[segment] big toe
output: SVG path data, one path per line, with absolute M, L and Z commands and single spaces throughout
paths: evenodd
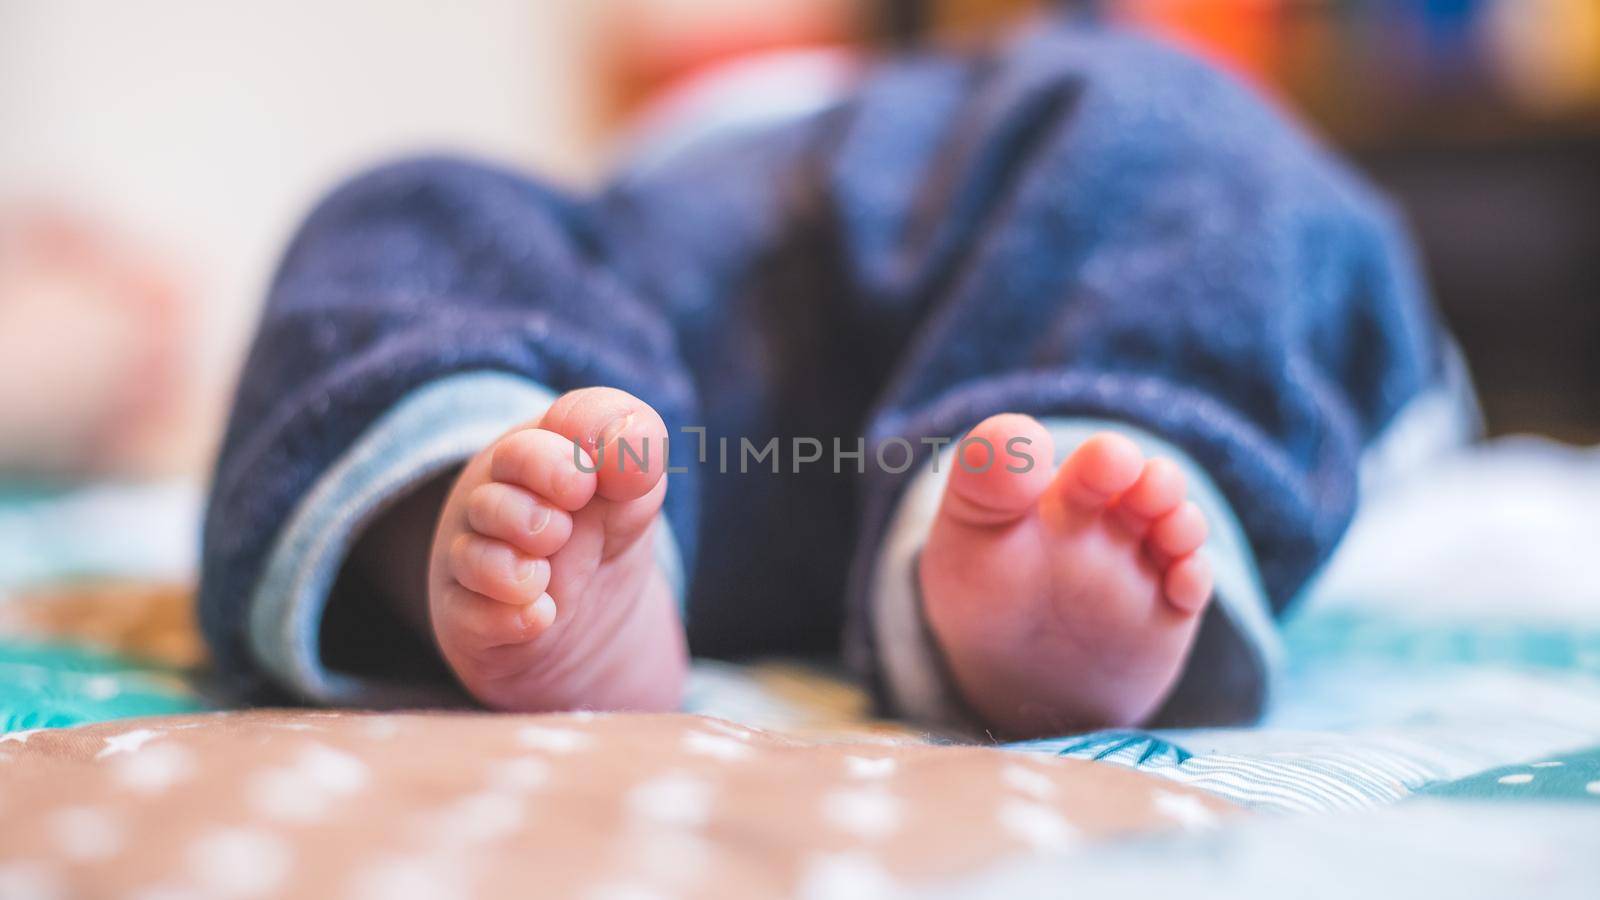
M 571 391 L 556 400 L 540 421 L 540 427 L 561 435 L 578 444 L 594 462 L 598 495 L 608 500 L 625 501 L 645 496 L 660 481 L 667 468 L 667 429 L 659 414 L 648 404 L 628 392 L 606 387 L 594 387 Z
M 1053 442 L 1049 432 L 1033 417 L 1021 414 L 1007 413 L 992 416 L 975 427 L 958 443 L 941 509 L 943 514 L 969 524 L 980 525 L 1002 524 L 1019 518 L 1030 510 L 1050 483 Z

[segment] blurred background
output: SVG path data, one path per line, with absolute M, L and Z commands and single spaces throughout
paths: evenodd
M 0 593 L 43 573 L 133 566 L 178 577 L 191 569 L 192 541 L 173 537 L 190 526 L 236 370 L 273 264 L 296 220 L 331 182 L 382 157 L 421 150 L 458 150 L 496 158 L 584 186 L 666 119 L 708 102 L 801 106 L 837 88 L 860 59 L 924 41 L 958 45 L 987 40 L 1051 5 L 1179 42 L 1231 69 L 1350 155 L 1401 202 L 1417 230 L 1438 300 L 1465 347 L 1494 433 L 1531 431 L 1582 444 L 1600 439 L 1600 0 L 1117 0 L 1052 4 L 1038 0 L 490 0 L 446 4 L 397 0 L 217 4 L 201 0 L 0 0 Z M 140 499 L 107 525 L 103 492 Z M 99 528 L 106 540 L 63 541 L 45 532 Z

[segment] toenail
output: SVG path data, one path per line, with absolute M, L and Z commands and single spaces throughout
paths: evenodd
M 551 516 L 551 510 L 546 506 L 541 504 L 536 507 L 530 519 L 527 532 L 531 535 L 536 535 L 543 531 L 548 524 Z
M 549 564 L 547 559 L 535 559 L 531 561 L 532 573 L 526 578 L 522 579 L 522 583 L 529 581 L 548 582 L 549 570 Z
M 513 570 L 514 579 L 519 583 L 527 582 L 534 574 L 537 568 L 537 560 L 518 555 L 514 563 Z
M 603 453 L 605 448 L 611 446 L 633 420 L 633 413 L 628 414 L 614 419 L 605 426 L 599 434 L 596 447 L 597 453 Z
M 556 608 L 553 600 L 548 593 L 544 593 L 521 611 L 520 618 L 524 628 L 546 627 L 552 623 L 556 616 Z

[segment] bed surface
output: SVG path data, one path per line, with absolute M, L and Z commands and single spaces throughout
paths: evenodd
M 1337 558 L 1284 627 L 1287 663 L 1267 718 L 1256 728 L 1079 734 L 998 747 L 871 720 L 861 693 L 835 674 L 780 660 L 752 666 L 697 665 L 686 715 L 513 717 L 480 713 L 382 715 L 335 711 L 217 711 L 204 699 L 203 654 L 194 632 L 181 552 L 53 551 L 52 534 L 76 534 L 71 520 L 123 502 L 153 516 L 178 493 L 14 494 L 0 501 L 0 535 L 26 535 L 28 553 L 0 556 L 0 886 L 0 896 L 99 896 L 137 885 L 174 896 L 306 894 L 397 896 L 394 880 L 489 897 L 535 881 L 595 896 L 1053 894 L 1065 886 L 1256 895 L 1317 879 L 1387 895 L 1415 895 L 1417 871 L 1465 896 L 1512 893 L 1530 871 L 1548 896 L 1600 897 L 1600 582 L 1588 572 L 1600 541 L 1600 456 L 1514 440 L 1473 450 L 1369 504 Z

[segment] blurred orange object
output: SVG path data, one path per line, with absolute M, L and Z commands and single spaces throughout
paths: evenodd
M 1162 35 L 1189 48 L 1264 88 L 1272 87 L 1279 67 L 1281 0 L 1122 0 L 1112 6 L 1114 20 Z
M 175 275 L 134 246 L 83 218 L 47 206 L 0 213 L 0 473 L 59 478 L 113 474 L 138 475 L 169 471 L 185 405 L 188 320 Z
M 185 585 L 130 581 L 96 580 L 21 592 L 0 603 L 0 633 L 11 639 L 66 643 L 130 656 L 146 661 L 179 668 L 192 668 L 203 664 L 207 655 L 196 618 L 191 588 Z

